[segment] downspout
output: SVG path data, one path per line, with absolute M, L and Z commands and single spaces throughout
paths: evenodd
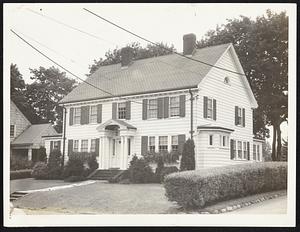
M 63 147 L 62 162 L 62 167 L 64 167 L 65 153 L 65 148 L 66 132 L 66 114 L 67 112 L 65 107 L 64 106 L 63 104 L 64 117 L 63 118 Z
M 191 122 L 190 120 L 190 130 L 191 140 L 193 140 L 193 94 L 191 89 L 189 89 L 189 91 L 191 98 L 190 96 L 191 108 L 191 112 L 190 116 L 191 114 L 190 118 Z

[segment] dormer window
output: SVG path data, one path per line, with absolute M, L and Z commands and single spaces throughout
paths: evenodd
M 230 84 L 230 80 L 228 76 L 227 75 L 224 79 L 224 83 L 229 85 Z

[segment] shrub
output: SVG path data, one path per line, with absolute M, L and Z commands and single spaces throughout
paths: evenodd
M 132 183 L 148 183 L 153 182 L 154 176 L 154 174 L 148 162 L 143 158 L 137 158 L 135 155 L 130 162 L 130 165 L 128 170 L 129 172 L 129 178 Z
M 86 180 L 86 178 L 82 176 L 70 176 L 65 179 L 63 180 L 66 182 L 75 182 L 82 181 Z
M 195 146 L 193 140 L 189 139 L 185 142 L 183 149 L 180 165 L 180 169 L 181 171 L 190 170 L 194 170 L 195 168 L 195 152 L 194 150 Z
M 43 162 L 47 162 L 47 158 L 46 149 L 45 147 L 40 147 L 38 150 L 38 154 L 37 158 L 38 156 L 38 161 Z
M 82 176 L 84 171 L 83 161 L 80 159 L 72 157 L 72 158 L 69 159 L 65 167 L 64 168 L 62 175 L 62 178 L 67 178 L 71 176 Z
M 261 163 L 251 163 L 221 167 L 212 168 L 203 170 L 179 172 L 171 174 L 165 177 L 164 184 L 166 191 L 166 195 L 170 201 L 175 201 L 180 205 L 186 208 L 193 207 L 202 207 L 208 204 L 224 200 L 241 197 L 249 195 L 278 190 L 287 188 L 287 162 L 263 162 Z
M 32 162 L 30 161 L 26 158 L 19 156 L 15 155 L 11 155 L 10 158 L 10 169 L 13 170 L 18 170 L 31 169 L 32 167 Z
M 89 167 L 90 171 L 91 172 L 92 172 L 97 169 L 98 169 L 98 165 L 99 166 L 97 161 L 96 159 L 96 155 L 93 155 L 87 158 L 87 163 Z
M 26 170 L 22 170 L 12 171 L 10 173 L 10 180 L 18 179 L 29 178 L 31 177 L 31 174 L 32 170 L 24 169 Z
M 55 149 L 50 153 L 47 166 L 48 168 L 48 178 L 51 179 L 60 179 L 61 175 L 61 163 L 62 159 L 61 156 L 61 152 L 57 149 Z
M 36 179 L 48 179 L 48 168 L 46 163 L 42 162 L 37 162 L 34 166 L 32 171 L 31 176 Z
M 167 166 L 169 167 L 165 167 L 161 170 L 160 177 L 160 182 L 163 182 L 165 177 L 166 176 L 172 173 L 177 172 L 180 170 L 175 166 Z

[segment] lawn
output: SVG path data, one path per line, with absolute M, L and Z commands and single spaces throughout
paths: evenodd
M 178 207 L 175 203 L 169 202 L 165 196 L 165 191 L 162 184 L 131 184 L 127 185 L 123 184 L 112 184 L 100 181 L 95 183 L 83 186 L 78 186 L 66 189 L 44 192 L 38 192 L 29 194 L 13 203 L 15 207 L 31 209 L 40 210 L 46 211 L 45 210 L 61 212 L 76 214 L 82 213 L 83 214 L 95 213 L 100 214 L 153 214 L 176 213 L 183 213 L 178 210 Z

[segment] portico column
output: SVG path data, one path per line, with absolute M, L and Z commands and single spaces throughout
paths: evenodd
M 120 155 L 119 165 L 120 163 L 120 169 L 123 169 L 123 165 L 124 155 L 124 136 L 121 136 L 121 142 Z
M 105 163 L 105 167 L 103 168 L 108 169 L 110 165 L 110 160 L 109 147 L 110 143 L 109 145 L 109 139 L 108 137 L 104 137 L 104 154 L 105 160 L 104 158 Z
M 31 146 L 28 150 L 28 160 L 31 161 L 32 159 L 32 150 Z
M 99 157 L 99 169 L 103 169 L 103 137 L 100 137 L 99 140 L 99 155 L 98 153 Z
M 127 169 L 128 155 L 128 138 L 126 137 L 124 137 L 124 154 L 123 158 L 124 156 L 123 163 L 123 168 L 121 169 Z

